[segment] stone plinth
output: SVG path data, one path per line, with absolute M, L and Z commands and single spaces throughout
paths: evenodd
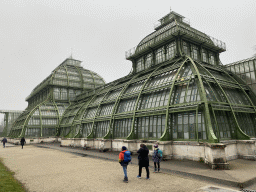
M 178 159 L 181 160 L 186 159 L 196 161 L 200 161 L 200 159 L 204 158 L 204 150 L 205 146 L 204 144 L 200 142 L 184 141 L 174 141 L 172 144 L 172 156 L 174 159 Z
M 227 162 L 225 151 L 226 144 L 216 143 L 205 143 L 205 160 L 204 158 L 205 163 L 206 163 L 210 165 L 212 169 L 229 169 L 229 165 Z
M 239 158 L 247 159 L 250 160 L 254 160 L 254 161 L 256 160 L 255 151 L 255 140 L 238 140 L 237 143 L 237 149 Z

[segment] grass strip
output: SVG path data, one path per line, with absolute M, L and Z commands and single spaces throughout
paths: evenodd
M 3 159 L 0 158 L 0 192 L 25 192 L 27 191 L 23 185 L 23 184 L 18 181 L 14 178 L 14 174 L 16 173 L 10 171 L 3 163 Z

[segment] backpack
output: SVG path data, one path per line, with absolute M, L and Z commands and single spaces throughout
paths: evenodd
M 124 162 L 127 163 L 131 161 L 131 152 L 130 151 L 126 151 L 124 154 Z
M 158 148 L 157 155 L 159 158 L 162 158 L 162 151 L 159 149 Z

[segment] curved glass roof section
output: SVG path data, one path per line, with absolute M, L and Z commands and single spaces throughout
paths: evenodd
M 118 81 L 114 83 L 107 84 L 105 88 L 100 88 L 95 90 L 95 94 L 78 96 L 76 102 L 67 109 L 60 124 L 61 136 L 72 137 L 82 137 L 93 138 L 98 137 L 119 139 L 118 138 L 163 139 L 167 137 L 170 140 L 208 140 L 214 142 L 225 139 L 231 139 L 239 137 L 247 138 L 250 136 L 255 136 L 256 108 L 256 97 L 244 83 L 234 74 L 225 70 L 222 66 L 216 66 L 208 65 L 187 56 L 174 59 L 167 64 L 166 62 L 152 68 L 146 72 L 127 77 L 125 81 Z M 238 129 L 236 133 L 234 130 L 234 126 Z
M 16 120 L 11 130 L 9 135 L 13 137 L 18 137 L 22 136 L 31 137 L 40 137 L 55 136 L 58 132 L 57 128 L 59 124 L 63 114 L 65 110 L 74 100 L 77 95 L 81 94 L 82 91 L 90 91 L 102 86 L 106 82 L 96 73 L 81 67 L 81 61 L 76 60 L 72 58 L 68 58 L 62 63 L 52 71 L 51 75 L 49 76 L 38 85 L 27 98 L 28 106 Z
M 71 58 L 68 58 L 61 64 L 55 69 L 53 70 L 51 74 L 38 85 L 34 88 L 30 95 L 26 98 L 26 100 L 30 99 L 30 98 L 41 90 L 48 85 L 53 85 L 69 87 L 85 89 L 85 90 L 94 89 L 105 84 L 105 82 L 103 78 L 96 73 L 81 67 L 81 61 L 75 60 Z
M 18 118 L 15 122 L 15 123 L 11 131 L 9 136 L 14 137 L 19 137 L 22 133 L 26 137 L 44 137 L 55 136 L 57 133 L 56 127 L 59 123 L 59 122 L 62 117 L 62 115 L 67 107 L 70 106 L 66 103 L 56 103 L 48 101 L 44 102 L 43 102 L 36 107 L 31 110 L 25 110 Z

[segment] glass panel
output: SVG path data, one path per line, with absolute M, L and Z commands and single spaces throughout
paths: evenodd
M 238 123 L 242 131 L 246 133 L 247 135 L 251 136 L 255 136 L 255 121 L 254 123 L 255 119 L 255 114 L 239 113 L 235 113 Z
M 166 57 L 167 60 L 173 58 L 175 56 L 176 50 L 176 42 L 175 41 L 173 42 L 168 45 L 167 44 L 167 49 L 166 52 L 167 50 Z
M 99 116 L 104 116 L 112 114 L 113 106 L 114 108 L 114 103 L 112 104 L 103 105 L 99 108 L 101 108 L 100 111 Z
M 144 84 L 145 80 L 142 80 L 144 81 L 137 82 L 133 84 L 129 85 L 129 86 L 125 92 L 125 94 L 129 94 L 128 93 L 140 91 L 142 87 Z
M 146 109 L 151 108 L 164 106 L 166 105 L 168 101 L 168 97 L 170 89 L 165 89 L 158 92 L 153 92 L 149 94 L 142 95 L 142 98 L 141 105 L 137 107 L 140 109 Z
M 223 88 L 223 89 L 227 95 L 228 99 L 229 97 L 230 102 L 235 104 L 250 105 L 250 101 L 249 103 L 248 99 L 242 90 L 236 89 Z
M 87 109 L 85 113 L 83 118 L 94 118 L 95 114 L 96 114 L 97 108 L 91 108 Z
M 95 123 L 96 127 L 96 138 L 104 137 L 107 133 L 108 131 L 109 125 L 109 121 L 102 121 L 104 122 L 99 122 Z
M 144 67 L 143 58 L 139 58 L 136 63 L 136 72 L 138 72 L 144 70 Z
M 132 99 L 125 100 L 121 100 L 121 102 L 119 104 L 118 108 L 117 113 L 127 112 L 129 111 L 133 111 L 135 106 L 136 98 L 132 98 Z
M 82 137 L 86 138 L 91 132 L 92 128 L 92 123 L 85 123 L 87 124 L 82 124 Z
M 148 68 L 152 66 L 153 61 L 152 57 L 152 53 L 151 53 L 147 55 L 145 61 L 145 68 Z
M 103 100 L 110 100 L 114 99 L 119 96 L 119 95 L 121 91 L 121 89 L 117 90 L 115 90 L 110 92 L 106 98 Z
M 165 60 L 164 55 L 164 48 L 162 47 L 158 49 L 156 53 L 156 64 L 158 64 L 164 61 Z
M 164 131 L 165 127 L 165 115 L 158 115 L 156 116 L 146 117 L 142 117 L 138 118 L 138 128 L 137 126 L 138 132 L 138 136 L 139 138 L 150 139 L 148 138 L 155 139 L 159 139 L 162 135 Z
M 128 136 L 131 130 L 132 120 L 133 119 L 122 119 L 118 120 L 115 120 L 114 125 L 114 137 L 117 138 L 123 138 Z
M 187 42 L 183 41 L 182 42 L 183 47 L 183 51 L 186 55 L 190 56 L 189 44 Z

